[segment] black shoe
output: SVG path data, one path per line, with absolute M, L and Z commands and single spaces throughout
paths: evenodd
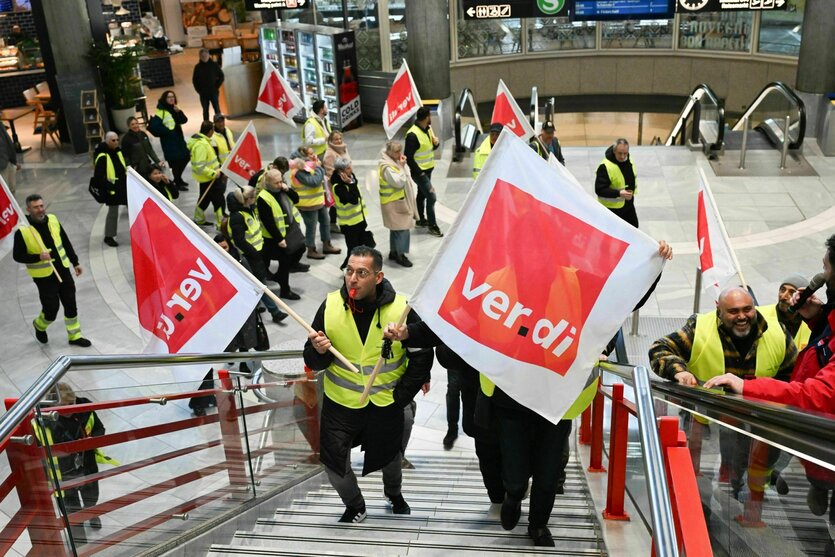
M 101 529 L 102 527 L 101 519 L 99 517 L 95 517 L 91 519 L 90 519 L 89 523 L 92 529 Z
M 105 244 L 111 247 L 118 247 L 118 243 L 113 237 L 109 237 L 105 236 L 103 240 L 104 244 Z
M 443 237 L 444 235 L 441 231 L 439 227 L 436 225 L 432 226 L 429 226 L 428 229 L 429 234 L 433 236 L 439 237 Z
M 500 515 L 502 528 L 505 530 L 512 530 L 518 523 L 521 513 L 521 501 L 514 500 L 509 495 L 505 494 L 504 501 L 502 505 Z
M 555 493 L 559 495 L 563 495 L 565 493 L 564 484 L 560 483 L 558 483 L 555 488 Z
M 807 496 L 807 505 L 812 513 L 817 516 L 821 516 L 825 514 L 829 503 L 829 495 L 828 490 L 821 489 L 813 486 L 810 486 Z
M 534 545 L 540 547 L 555 547 L 555 543 L 548 528 L 546 527 L 534 529 L 530 525 L 528 528 L 528 536 L 534 541 Z
M 777 492 L 781 495 L 785 495 L 789 493 L 789 487 L 787 483 L 780 473 L 776 471 L 773 471 L 771 477 L 771 483 L 774 487 Z
M 291 273 L 308 272 L 310 268 L 310 265 L 301 263 L 300 262 L 295 264 L 289 269 L 290 274 Z
M 194 415 L 200 417 L 205 416 L 206 414 L 206 409 L 202 407 L 198 407 L 192 409 Z
M 284 299 L 291 300 L 300 300 L 301 296 L 291 290 L 287 290 L 280 293 L 280 297 Z
M 398 264 L 404 267 L 409 268 L 413 266 L 413 263 L 403 254 L 398 254 L 396 261 Z
M 83 337 L 81 337 L 76 339 L 67 341 L 71 345 L 87 348 L 92 345 L 91 341 Z
M 260 313 L 262 313 L 266 312 L 266 308 L 263 306 L 259 305 L 257 308 L 257 312 Z
M 345 511 L 341 517 L 338 522 L 345 523 L 359 523 L 365 520 L 367 516 L 365 505 L 360 508 L 347 507 Z
M 490 500 L 492 504 L 499 504 L 503 503 L 505 495 L 503 488 L 500 490 L 496 490 L 494 491 L 488 490 L 488 495 Z
M 418 227 L 425 227 L 429 224 L 427 222 L 424 218 L 420 217 L 416 222 L 415 226 Z
M 401 494 L 395 496 L 391 496 L 385 495 L 391 505 L 392 509 L 392 513 L 398 515 L 410 515 L 411 511 L 410 507 Z
M 447 433 L 443 439 L 443 446 L 445 450 L 450 450 L 452 449 L 457 438 L 458 434 L 457 428 L 455 429 L 449 428 Z
M 48 336 L 46 331 L 42 331 L 35 328 L 35 336 L 38 341 L 43 344 L 49 343 L 48 342 Z
M 288 317 L 288 314 L 283 312 L 280 310 L 276 310 L 276 312 L 272 314 L 272 321 L 275 323 L 280 323 Z
M 391 251 L 390 250 L 388 257 L 389 260 L 397 261 L 398 257 L 398 256 L 397 252 Z

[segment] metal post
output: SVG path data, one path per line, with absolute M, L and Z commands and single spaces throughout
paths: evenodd
M 696 283 L 695 287 L 693 313 L 698 314 L 700 311 L 700 303 L 702 275 L 701 269 L 697 268 Z
M 632 336 L 638 336 L 639 328 L 639 309 L 636 309 L 632 314 L 632 318 L 630 334 Z
M 638 138 L 637 143 L 638 145 L 642 145 L 643 124 L 644 118 L 644 112 L 639 112 L 638 133 Z
M 783 141 L 781 159 L 780 169 L 783 170 L 786 168 L 786 163 L 788 154 L 789 138 L 790 115 L 786 115 L 784 123 L 783 134 L 784 134 Z
M 742 141 L 740 155 L 739 169 L 745 169 L 745 160 L 747 149 L 747 142 L 750 122 L 747 116 L 744 117 Z
M 605 400 L 598 383 L 598 391 L 595 397 L 592 410 L 592 437 L 590 455 L 590 464 L 588 468 L 588 472 L 601 473 L 607 470 L 602 464 L 603 434 L 603 413 Z
M 624 508 L 626 468 L 629 414 L 623 404 L 623 398 L 624 384 L 617 383 L 612 386 L 612 405 L 610 433 L 609 462 L 609 470 L 607 486 L 607 499 L 606 506 L 603 512 L 603 517 L 608 520 L 630 520 Z

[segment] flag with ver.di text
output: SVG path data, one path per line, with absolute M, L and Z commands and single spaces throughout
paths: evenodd
M 702 275 L 702 290 L 712 289 L 716 298 L 724 286 L 738 271 L 734 263 L 731 252 L 732 248 L 729 244 L 720 224 L 720 217 L 707 183 L 703 174 L 700 176 L 697 206 L 697 240 L 699 251 L 699 264 Z
M 28 222 L 25 217 L 14 196 L 9 189 L 4 179 L 0 176 L 0 260 L 13 250 L 14 235 L 18 226 L 28 226 Z
M 238 142 L 226 158 L 221 168 L 221 172 L 227 175 L 232 181 L 241 186 L 247 185 L 249 181 L 262 167 L 262 160 L 254 123 L 250 121 L 239 138 Z
M 397 132 L 417 111 L 423 105 L 420 96 L 407 64 L 404 59 L 400 68 L 396 75 L 386 99 L 383 110 L 383 126 L 388 139 L 392 138 Z
M 578 195 L 578 187 L 566 177 L 567 169 L 554 169 L 509 130 L 504 129 L 454 223 L 419 284 L 410 303 L 442 341 L 514 399 L 556 424 L 582 391 L 601 352 L 655 280 L 663 267 L 657 242 L 611 213 L 589 195 Z
M 525 114 L 518 105 L 504 82 L 500 78 L 498 86 L 496 97 L 490 123 L 500 123 L 506 128 L 513 132 L 517 136 L 526 141 L 532 137 L 535 133 L 528 120 Z
M 263 76 L 257 99 L 256 111 L 276 118 L 296 128 L 296 125 L 292 118 L 303 109 L 303 104 L 300 98 L 293 90 L 290 84 L 272 64 L 268 64 L 268 68 Z
M 261 298 L 264 287 L 172 204 L 155 190 L 133 169 L 129 169 L 127 180 L 128 207 L 138 315 L 146 353 L 179 353 L 222 352 L 229 344 Z

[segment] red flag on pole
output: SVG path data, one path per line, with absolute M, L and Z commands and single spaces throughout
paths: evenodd
M 697 207 L 697 241 L 699 249 L 699 261 L 702 274 L 702 288 L 707 289 L 713 287 L 716 297 L 728 280 L 738 273 L 738 269 L 732 249 L 721 222 L 720 217 L 708 185 L 702 172 L 700 177 Z
M 12 251 L 13 247 L 14 232 L 19 225 L 28 226 L 28 222 L 17 202 L 4 180 L 0 176 L 0 260 L 8 253 Z
M 504 82 L 500 78 L 498 86 L 494 108 L 491 118 L 491 123 L 501 123 L 506 128 L 522 139 L 526 141 L 535 133 L 524 113 L 518 105 L 508 89 Z
M 452 226 L 409 302 L 441 340 L 518 402 L 556 423 L 585 388 L 593 363 L 661 271 L 663 265 L 657 242 L 611 213 L 589 195 L 578 195 L 578 188 L 565 177 L 566 169 L 553 169 L 509 130 L 504 130 Z
M 259 91 L 256 111 L 272 116 L 295 127 L 296 123 L 291 118 L 303 108 L 301 100 L 277 69 L 268 63 L 269 69 L 264 74 Z
M 239 138 L 237 143 L 232 151 L 226 158 L 221 168 L 221 172 L 225 173 L 229 178 L 237 184 L 242 186 L 247 185 L 250 178 L 262 168 L 262 160 L 255 128 L 253 122 L 250 121 Z
M 392 138 L 397 132 L 417 111 L 423 105 L 420 96 L 405 59 L 394 80 L 385 102 L 383 112 L 383 125 L 388 139 Z
M 136 288 L 138 315 L 146 353 L 170 353 L 220 352 L 229 344 L 262 296 L 264 287 L 174 206 L 157 192 L 133 169 L 129 169 L 127 184 L 131 242 Z

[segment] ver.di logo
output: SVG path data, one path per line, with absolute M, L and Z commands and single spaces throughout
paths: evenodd
M 537 6 L 540 12 L 546 15 L 555 15 L 563 9 L 565 5 L 565 0 L 537 0 Z

